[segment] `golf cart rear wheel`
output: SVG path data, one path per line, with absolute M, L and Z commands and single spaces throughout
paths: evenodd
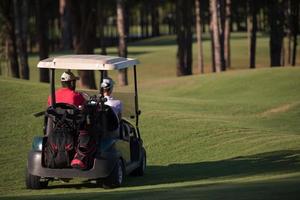
M 142 150 L 142 156 L 140 162 L 139 167 L 134 170 L 131 174 L 131 175 L 138 176 L 143 176 L 145 172 L 147 162 L 146 157 L 146 152 L 144 148 Z
M 103 188 L 107 189 L 116 188 L 121 186 L 124 180 L 125 175 L 125 171 L 124 164 L 123 165 L 122 159 L 119 159 L 110 175 L 105 179 L 103 181 Z
M 30 174 L 26 168 L 26 188 L 29 189 L 42 189 L 47 187 L 48 185 L 48 181 L 41 181 L 41 177 Z

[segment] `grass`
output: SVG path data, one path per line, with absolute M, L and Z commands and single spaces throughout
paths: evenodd
M 83 183 L 80 178 L 68 183 L 52 182 L 46 190 L 26 190 L 24 183 L 24 170 L 33 136 L 42 134 L 42 118 L 34 118 L 32 114 L 44 110 L 50 87 L 46 84 L 37 83 L 37 70 L 32 67 L 32 81 L 26 81 L 0 77 L 0 108 L 1 112 L 0 129 L 0 199 L 70 199 L 74 200 L 85 199 L 229 199 L 298 199 L 300 194 L 299 190 L 300 176 L 300 78 L 299 80 L 300 68 L 296 67 L 274 68 L 265 68 L 253 70 L 234 70 L 246 67 L 244 47 L 246 40 L 237 35 L 231 46 L 240 45 L 240 51 L 233 55 L 233 70 L 220 74 L 197 75 L 175 78 L 175 48 L 174 37 L 162 37 L 135 43 L 130 48 L 132 55 L 138 57 L 143 64 L 139 66 L 140 106 L 142 110 L 141 121 L 141 132 L 148 155 L 148 164 L 147 173 L 142 177 L 128 177 L 124 187 L 113 190 L 105 190 L 93 184 Z M 261 66 L 268 66 L 267 51 L 263 47 L 258 50 L 265 53 L 257 56 Z M 259 37 L 259 45 L 267 47 L 267 38 Z M 34 64 L 36 57 L 31 55 L 30 62 Z M 204 46 L 209 47 L 209 41 L 204 40 Z M 109 53 L 116 53 L 114 49 L 109 49 Z
M 240 199 L 296 199 L 299 195 L 298 186 L 300 182 L 300 112 L 300 95 L 297 91 L 300 86 L 299 68 L 282 68 L 280 69 L 269 69 L 234 71 L 221 74 L 200 75 L 178 78 L 171 78 L 157 81 L 141 83 L 141 108 L 143 112 L 141 122 L 142 134 L 148 154 L 148 165 L 147 174 L 142 178 L 129 177 L 124 187 L 114 190 L 105 190 L 92 184 L 83 184 L 80 179 L 67 184 L 55 182 L 50 184 L 49 189 L 36 191 L 26 190 L 24 184 L 24 168 L 26 164 L 26 156 L 31 144 L 32 136 L 41 134 L 42 119 L 34 118 L 32 114 L 44 108 L 49 85 L 19 80 L 0 78 L 0 87 L 1 97 L 0 108 L 2 112 L 0 141 L 1 145 L 0 199 L 116 199 L 120 198 L 131 199 L 200 199 L 230 199 L 234 197 Z

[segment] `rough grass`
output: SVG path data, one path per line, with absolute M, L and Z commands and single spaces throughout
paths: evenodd
M 146 175 L 142 177 L 129 177 L 124 187 L 114 190 L 104 190 L 96 185 L 80 182 L 83 180 L 75 180 L 70 183 L 63 183 L 55 182 L 51 183 L 49 189 L 36 191 L 26 190 L 24 184 L 24 170 L 26 163 L 27 153 L 31 147 L 31 143 L 33 135 L 41 135 L 42 119 L 34 118 L 32 114 L 43 109 L 49 89 L 48 85 L 0 77 L 0 104 L 1 116 L 0 125 L 1 129 L 0 140 L 1 145 L 0 158 L 0 199 L 120 199 L 238 199 L 299 199 L 300 167 L 300 117 L 299 68 L 280 68 L 236 71 L 219 74 L 200 75 L 178 78 L 171 77 L 149 81 L 142 75 L 140 83 L 140 105 L 142 110 L 141 125 L 141 131 L 148 154 L 148 166 Z M 284 109 L 279 112 L 270 112 L 270 110 L 286 106 L 294 105 L 288 109 Z

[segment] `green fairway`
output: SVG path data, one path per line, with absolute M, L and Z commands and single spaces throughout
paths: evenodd
M 298 199 L 300 195 L 299 185 L 300 181 L 300 68 L 285 68 L 233 71 L 220 74 L 198 75 L 179 78 L 168 76 L 150 81 L 150 74 L 142 74 L 149 70 L 141 64 L 140 81 L 141 132 L 148 155 L 148 164 L 147 173 L 142 177 L 128 177 L 123 188 L 112 190 L 104 190 L 96 185 L 84 183 L 77 179 L 68 183 L 52 182 L 47 190 L 26 190 L 24 183 L 24 173 L 27 157 L 33 136 L 42 134 L 42 118 L 35 118 L 31 115 L 44 109 L 49 91 L 49 85 L 0 77 L 0 109 L 2 113 L 0 123 L 1 130 L 0 139 L 1 144 L 0 159 L 0 199 L 120 199 L 272 199 Z

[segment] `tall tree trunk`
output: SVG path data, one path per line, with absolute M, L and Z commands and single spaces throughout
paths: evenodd
M 68 0 L 59 0 L 59 10 L 60 14 L 61 30 L 62 34 L 61 41 L 62 49 L 66 50 L 70 50 L 72 47 L 72 36 L 71 21 L 71 17 L 70 8 L 68 3 L 65 2 Z
M 285 66 L 285 55 L 286 51 L 285 46 L 285 38 L 283 38 L 282 46 L 281 57 L 281 66 Z
M 158 0 L 154 0 L 150 1 L 151 3 L 151 22 L 152 32 L 152 36 L 159 36 L 160 34 L 159 24 L 159 20 L 158 3 L 159 3 Z
M 17 47 L 17 50 L 20 62 L 21 76 L 22 79 L 29 79 L 29 70 L 28 61 L 27 46 L 27 42 L 28 22 L 28 1 L 26 0 L 14 0 L 14 6 L 15 26 L 15 31 Z
M 224 36 L 224 56 L 226 68 L 230 68 L 231 66 L 230 43 L 230 39 L 231 15 L 231 0 L 225 0 L 225 19 Z
M 213 39 L 212 37 L 213 43 L 214 55 L 215 61 L 214 59 L 215 67 L 215 71 L 217 72 L 221 72 L 222 70 L 222 64 L 221 49 L 220 34 L 219 30 L 218 13 L 217 0 L 210 0 L 210 5 L 211 21 L 211 25 L 212 33 Z
M 293 38 L 293 48 L 292 59 L 292 63 L 291 61 L 292 66 L 295 66 L 296 64 L 296 58 L 297 52 L 296 54 L 297 48 L 297 37 L 299 30 L 299 8 L 300 4 L 298 0 L 292 0 L 292 22 L 293 32 L 292 30 Z
M 203 54 L 202 37 L 202 32 L 201 27 L 202 27 L 200 7 L 201 6 L 200 1 L 201 0 L 195 0 L 195 8 L 196 22 L 196 26 L 197 42 L 198 52 L 197 56 L 198 60 L 198 66 L 199 72 L 203 74 L 204 72 L 204 67 Z
M 48 58 L 49 54 L 49 37 L 48 33 L 49 19 L 49 14 L 47 13 L 49 1 L 45 0 L 41 1 L 39 0 L 35 0 L 36 6 L 36 14 L 37 34 L 37 38 L 39 49 L 39 59 L 42 60 Z M 48 82 L 50 81 L 49 76 L 49 71 L 48 69 L 40 68 L 39 70 L 40 74 L 39 81 L 42 82 Z
M 225 54 L 225 22 L 226 18 L 225 7 L 225 1 L 227 0 L 217 0 L 217 12 L 218 22 L 219 36 L 220 40 L 221 54 L 220 52 L 221 58 L 221 71 L 225 71 L 227 66 L 226 67 Z
M 96 17 L 96 6 L 95 1 L 91 0 L 79 1 L 81 0 L 67 0 L 66 3 L 70 5 L 72 20 L 72 24 L 75 37 L 74 38 L 74 45 L 76 54 L 93 54 L 94 52 L 95 37 Z M 95 80 L 94 71 L 88 70 L 79 70 L 80 82 L 80 86 L 84 88 L 96 89 L 96 85 Z
M 16 40 L 15 31 L 15 25 L 13 13 L 14 13 L 14 6 L 12 1 L 8 0 L 1 0 L 0 3 L 0 16 L 3 20 L 4 24 L 4 31 L 7 42 L 7 55 L 9 62 L 10 72 L 12 77 L 16 78 L 20 78 L 17 50 Z
M 177 40 L 178 47 L 177 52 L 177 76 L 190 75 L 192 74 L 192 36 L 191 25 L 192 17 L 191 10 L 192 8 L 191 1 L 177 0 L 176 3 L 176 10 Z
M 141 4 L 140 13 L 140 22 L 141 32 L 142 38 L 148 38 L 149 36 L 149 21 L 148 17 L 149 11 L 149 2 L 145 2 Z
M 248 0 L 248 18 L 247 23 L 248 31 L 249 49 L 249 54 L 250 68 L 255 68 L 256 66 L 256 61 L 255 63 L 256 57 L 256 41 L 257 23 L 257 7 L 256 3 L 258 3 L 254 0 Z
M 139 11 L 140 17 L 139 21 L 140 23 L 141 37 L 142 38 L 146 37 L 145 36 L 145 30 L 144 25 L 145 27 L 144 17 L 145 19 L 144 14 L 145 16 L 144 11 L 144 5 L 141 5 Z
M 149 30 L 149 4 L 148 2 L 144 2 L 143 4 L 144 8 L 144 24 L 145 32 L 145 36 L 147 39 L 150 35 Z
M 268 3 L 269 9 L 269 13 L 270 33 L 270 51 L 271 67 L 280 66 L 281 66 L 281 61 L 282 56 L 281 56 L 283 44 L 284 30 L 283 31 L 284 23 L 284 15 L 282 7 L 283 5 L 282 1 L 278 0 L 272 0 Z
M 130 33 L 131 17 L 130 6 L 128 2 L 130 1 L 126 0 L 128 1 L 125 0 L 124 5 L 124 13 L 125 19 L 124 17 L 125 21 L 125 34 L 127 37 L 127 42 L 129 38 L 130 40 Z
M 98 6 L 99 10 L 98 11 L 98 16 L 97 14 L 98 18 L 99 22 L 98 21 L 99 29 L 100 37 L 100 41 L 101 55 L 107 55 L 106 46 L 105 36 L 104 31 L 106 17 L 105 12 L 105 7 L 103 5 L 103 0 L 99 1 L 98 2 Z
M 8 39 L 7 37 L 8 43 L 8 55 L 10 67 L 11 76 L 15 78 L 20 78 L 19 67 L 18 60 L 17 49 L 16 40 L 14 32 L 14 30 L 10 30 L 8 34 Z
M 285 13 L 287 20 L 286 34 L 287 36 L 287 57 L 287 64 L 290 65 L 291 65 L 292 59 L 292 32 L 293 28 L 292 19 L 292 5 L 291 1 L 293 0 L 288 0 L 287 3 L 287 9 L 285 9 Z
M 117 0 L 117 26 L 119 38 L 119 43 L 118 52 L 120 57 L 127 57 L 127 39 L 126 30 L 125 25 L 126 27 L 125 18 L 125 1 L 123 0 Z M 127 69 L 123 69 L 118 71 L 118 81 L 120 86 L 123 86 L 128 85 Z
M 287 37 L 287 62 L 290 66 L 292 62 L 292 33 L 289 31 L 288 30 Z
M 216 72 L 215 57 L 214 41 L 213 38 L 213 32 L 211 24 L 210 25 L 210 30 L 211 44 L 211 52 L 212 66 L 211 65 L 212 69 L 212 72 Z

